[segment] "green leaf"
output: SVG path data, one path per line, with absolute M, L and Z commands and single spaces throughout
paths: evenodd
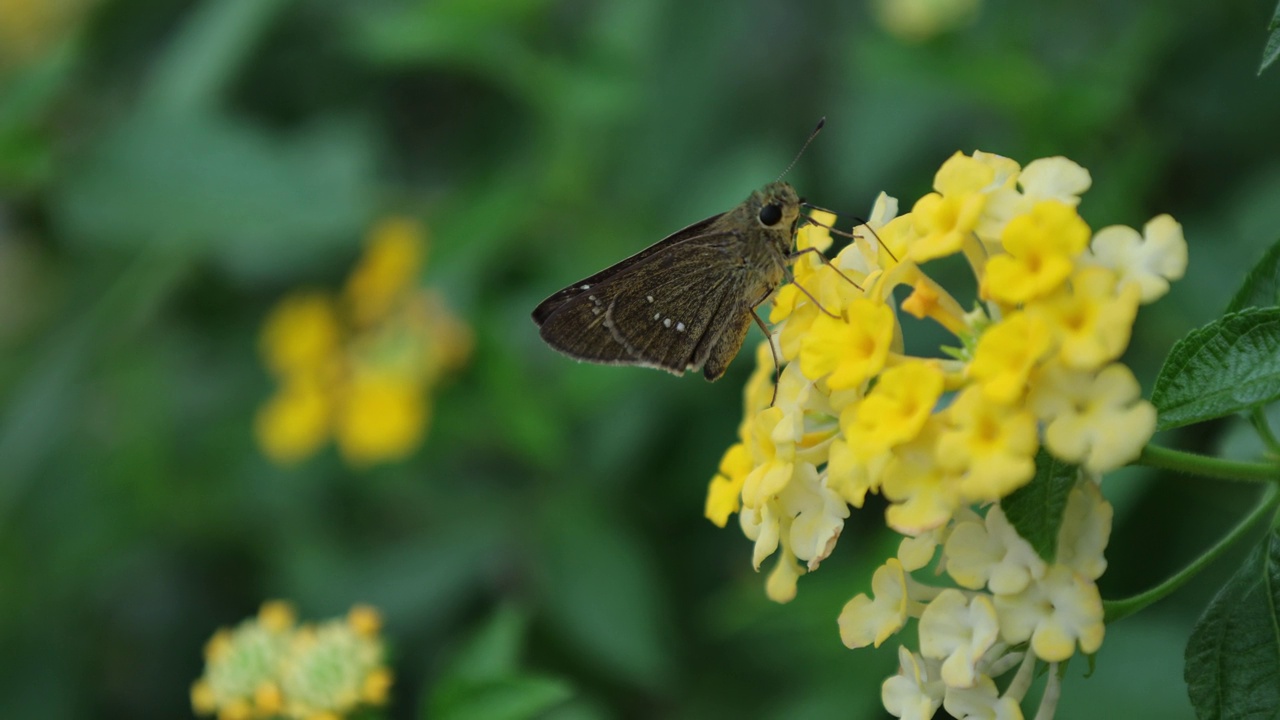
M 424 710 L 422 717 L 443 720 L 519 720 L 536 717 L 555 706 L 569 699 L 573 694 L 572 688 L 565 682 L 557 679 L 531 675 L 521 675 L 497 679 L 453 683 L 441 689 Z
M 156 69 L 149 80 L 143 104 L 151 109 L 186 113 L 191 110 L 204 110 L 214 105 L 278 14 L 292 0 L 205 0 L 190 13 L 156 64 Z
M 1189 696 L 1200 720 L 1215 720 L 1280 718 L 1280 540 L 1280 531 L 1273 529 L 1212 601 L 1197 623 L 1186 648 L 1185 678 Z
M 510 674 L 517 670 L 528 623 L 527 615 L 515 607 L 505 606 L 498 609 L 488 621 L 453 658 L 446 674 L 447 678 L 465 681 L 494 680 Z
M 133 249 L 153 245 L 210 255 L 246 275 L 283 271 L 316 258 L 324 250 L 354 246 L 372 211 L 374 180 L 372 137 L 355 124 L 321 125 L 289 138 L 277 138 L 234 118 L 211 115 L 151 115 L 135 116 L 106 137 L 56 191 L 53 207 L 63 235 L 76 242 Z
M 1265 254 L 1262 258 L 1251 270 L 1243 283 L 1227 307 L 1226 313 L 1237 312 L 1247 307 L 1271 307 L 1280 305 L 1280 242 L 1276 242 Z
M 1271 33 L 1265 46 L 1261 63 L 1258 72 L 1260 74 L 1268 68 L 1280 55 L 1280 4 L 1278 4 L 1272 19 L 1268 26 L 1268 31 Z
M 594 503 L 562 493 L 543 512 L 543 556 L 539 564 L 549 617 L 565 639 L 574 644 L 584 657 L 599 667 L 646 689 L 663 687 L 670 677 L 668 629 L 672 626 L 662 602 L 664 585 L 650 552 L 629 529 L 624 519 L 599 501 Z
M 1048 562 L 1054 562 L 1058 532 L 1067 503 L 1068 495 L 1078 479 L 1078 466 L 1059 460 L 1041 448 L 1036 457 L 1036 475 L 1030 483 L 1002 500 L 1001 507 L 1010 522 L 1020 535 L 1029 542 L 1039 555 Z
M 1280 398 L 1280 308 L 1246 308 L 1191 332 L 1174 346 L 1160 371 L 1151 399 L 1159 412 L 1158 430 L 1163 430 L 1233 414 Z

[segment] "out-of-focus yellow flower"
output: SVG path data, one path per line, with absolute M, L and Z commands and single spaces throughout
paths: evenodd
M 295 463 L 315 453 L 330 436 L 333 413 L 332 399 L 321 381 L 306 375 L 301 375 L 287 380 L 259 410 L 255 419 L 255 431 L 262 449 L 269 458 L 281 465 Z
M 910 42 L 921 42 L 957 29 L 973 21 L 980 6 L 980 0 L 875 0 L 872 4 L 873 15 L 885 30 L 902 40 Z
M 204 675 L 191 687 L 191 702 L 198 715 L 215 715 L 221 720 L 253 720 L 269 718 L 287 718 L 291 720 L 343 719 L 360 707 L 385 705 L 393 677 L 384 662 L 385 651 L 380 637 L 381 619 L 374 607 L 355 605 L 345 618 L 314 625 L 297 626 L 292 606 L 275 600 L 264 604 L 256 619 L 243 622 L 233 630 L 219 630 L 206 646 L 206 667 Z
M 357 370 L 347 385 L 340 412 L 334 431 L 338 447 L 344 457 L 355 467 L 403 458 L 417 446 L 426 430 L 428 418 L 428 408 L 419 386 L 412 380 L 391 374 Z
M 280 685 L 290 716 L 300 718 L 343 717 L 362 704 L 380 704 L 385 702 L 390 683 L 390 673 L 383 663 L 384 649 L 379 638 L 362 633 L 347 620 L 333 620 L 300 631 L 293 640 L 287 661 L 284 665 Z
M 254 427 L 259 443 L 268 457 L 279 464 L 292 464 L 311 456 L 332 437 L 347 462 L 358 467 L 405 458 L 422 442 L 430 417 L 429 395 L 444 375 L 465 363 L 472 349 L 471 330 L 450 312 L 439 294 L 415 285 L 426 251 L 423 231 L 408 218 L 391 218 L 371 230 L 365 254 L 350 276 L 341 302 L 326 293 L 315 291 L 294 294 L 281 302 L 264 323 L 261 346 L 267 367 L 280 379 L 281 388 L 260 410 Z
M 96 0 L 0 0 L 0 76 L 10 69 L 34 59 L 70 34 L 87 14 Z
M 329 296 L 320 291 L 305 291 L 288 296 L 273 309 L 264 323 L 261 335 L 261 350 L 268 368 L 279 377 L 287 377 L 299 374 L 322 374 L 328 366 L 334 363 L 342 340 L 342 332 L 336 306 Z
M 293 609 L 286 604 L 277 601 L 265 603 L 256 618 L 242 622 L 235 628 L 218 630 L 207 644 L 205 650 L 206 667 L 203 676 L 192 686 L 191 697 L 193 708 L 199 715 L 216 715 L 222 720 L 270 717 L 281 709 L 278 681 L 280 669 L 285 660 L 295 628 Z
M 381 320 L 403 301 L 403 296 L 411 290 L 425 262 L 426 254 L 426 238 L 422 227 L 415 220 L 404 217 L 386 218 L 375 226 L 368 235 L 365 254 L 349 276 L 344 291 L 344 299 L 349 306 L 351 319 L 355 325 L 362 326 Z

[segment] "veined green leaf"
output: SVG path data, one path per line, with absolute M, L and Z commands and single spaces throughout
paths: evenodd
M 1187 645 L 1185 673 L 1189 696 L 1200 720 L 1216 720 L 1280 718 L 1280 531 L 1273 529 L 1213 600 L 1198 622 Z
M 1159 373 L 1151 400 L 1159 412 L 1158 429 L 1163 430 L 1225 416 L 1280 398 L 1280 308 L 1246 308 L 1191 332 L 1174 346 Z
M 1078 477 L 1078 466 L 1057 459 L 1041 448 L 1036 459 L 1036 475 L 1030 483 L 1002 500 L 1001 507 L 1010 522 L 1021 536 L 1028 541 L 1041 557 L 1050 563 L 1054 560 L 1058 535 L 1069 494 Z

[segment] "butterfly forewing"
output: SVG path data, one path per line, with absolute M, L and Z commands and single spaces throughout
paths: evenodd
M 620 273 L 674 245 L 706 234 L 712 226 L 723 214 L 717 214 L 680 230 L 637 253 L 595 274 L 557 292 L 539 304 L 532 314 L 535 323 L 541 326 L 550 315 L 573 298 L 586 293 L 608 279 L 617 277 Z
M 575 358 L 596 362 L 643 365 L 665 369 L 676 374 L 702 366 L 725 334 L 737 334 L 737 316 L 750 317 L 742 302 L 744 273 L 733 271 L 707 276 L 706 267 L 742 257 L 742 237 L 735 232 L 697 236 L 697 242 L 682 247 L 680 252 L 652 254 L 603 275 L 604 280 L 585 289 L 555 304 L 542 321 L 541 336 L 553 347 Z

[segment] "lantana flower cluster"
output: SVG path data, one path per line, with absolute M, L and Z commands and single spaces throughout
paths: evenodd
M 279 380 L 279 388 L 258 413 L 255 431 L 260 445 L 269 458 L 285 466 L 312 456 L 332 437 L 347 463 L 360 467 L 404 458 L 419 445 L 430 422 L 429 394 L 447 372 L 462 365 L 471 353 L 471 330 L 450 312 L 439 295 L 416 284 L 428 251 L 424 231 L 415 220 L 390 217 L 374 227 L 368 237 L 366 251 L 350 275 L 340 297 L 321 290 L 303 290 L 284 298 L 265 321 L 260 344 L 267 369 Z
M 765 589 L 773 600 L 786 603 L 796 595 L 798 578 L 832 553 L 848 515 L 875 492 L 887 500 L 886 524 L 905 537 L 897 554 L 875 572 L 869 593 L 852 598 L 839 617 L 840 636 L 850 648 L 882 644 L 914 618 L 918 623 L 920 650 L 900 649 L 901 672 L 883 685 L 884 706 L 897 717 L 930 718 L 940 705 L 955 717 L 1017 718 L 1037 659 L 1053 664 L 1098 649 L 1104 634 L 1102 603 L 1095 582 L 1105 569 L 1112 510 L 1097 488 L 1102 474 L 1136 459 L 1155 429 L 1156 414 L 1131 371 L 1118 360 L 1127 347 L 1138 307 L 1158 299 L 1186 269 L 1186 246 L 1180 225 L 1165 214 L 1150 220 L 1141 232 L 1119 225 L 1092 232 L 1076 209 L 1092 178 L 1085 169 L 1063 157 L 1040 159 L 1021 167 L 1009 158 L 979 152 L 953 155 L 938 171 L 932 191 L 901 216 L 896 199 L 881 194 L 867 223 L 832 261 L 804 252 L 794 266 L 794 283 L 780 287 L 771 310 L 772 341 L 782 364 L 777 385 L 770 344 L 762 344 L 745 395 L 745 418 L 709 489 L 705 514 L 720 527 L 737 511 L 743 531 L 754 544 L 753 565 L 775 558 Z M 1000 501 L 1034 479 L 1038 453 L 1078 467 L 1052 561 L 1042 558 L 1008 521 Z M 954 345 L 922 357 L 904 353 L 903 314 L 935 322 L 955 337 Z M 926 273 L 927 262 L 960 256 L 976 279 L 977 297 L 965 305 Z M 797 235 L 797 249 L 830 247 L 833 216 L 817 211 Z M 1057 673 L 1052 673 L 1043 702 L 1056 703 Z M 1020 667 L 1002 694 L 993 679 Z M 934 565 L 924 581 L 912 575 Z
M 220 720 L 249 720 L 257 718 L 283 718 L 303 720 L 340 720 L 359 708 L 385 705 L 393 676 L 384 661 L 385 650 L 380 636 L 381 618 L 372 607 L 357 605 L 345 617 L 311 625 L 297 626 L 295 610 L 286 602 L 270 601 L 263 605 L 258 615 L 230 629 L 219 629 L 205 646 L 206 671 L 190 690 L 193 708 L 198 715 L 215 715 Z

